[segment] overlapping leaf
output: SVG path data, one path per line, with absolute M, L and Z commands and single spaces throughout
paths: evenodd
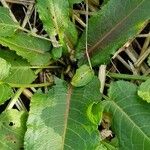
M 11 97 L 13 94 L 13 92 L 11 88 L 8 84 L 4 83 L 0 83 L 0 105 L 4 103 L 4 102 L 10 98 L 11 98 Z
M 87 150 L 95 150 L 99 143 L 99 134 L 97 128 L 97 126 L 101 118 L 102 112 L 102 108 L 99 100 L 100 100 L 98 79 L 93 79 L 89 84 L 83 87 L 79 88 L 74 88 L 70 85 L 67 85 L 63 80 L 56 79 L 55 83 L 56 85 L 46 94 L 38 93 L 34 95 L 31 102 L 31 106 L 29 116 L 27 123 L 27 131 L 25 137 L 25 150 L 38 150 L 42 149 L 49 150 L 58 150 L 63 149 L 61 150 L 71 149 L 80 150 L 78 149 Z M 95 90 L 91 92 L 91 86 Z
M 7 60 L 7 63 L 11 65 L 9 75 L 7 75 L 7 76 L 3 81 L 7 83 L 22 84 L 32 83 L 35 80 L 36 76 L 34 73 L 34 71 L 30 69 L 31 66 L 30 65 L 26 60 L 15 54 L 15 52 L 7 50 L 1 50 L 0 53 L 0 58 L 3 58 L 6 62 Z M 4 68 L 3 69 L 4 71 Z
M 137 88 L 134 84 L 127 82 L 123 81 L 119 81 L 114 83 L 110 86 L 109 93 L 109 98 L 110 100 L 105 101 L 105 110 L 111 114 L 112 116 L 112 127 L 115 132 L 117 137 L 118 137 L 119 143 L 119 149 L 124 150 L 129 150 L 127 149 L 134 150 L 141 150 L 141 149 L 145 150 L 149 150 L 150 144 L 150 129 L 149 131 L 150 125 L 150 116 L 149 118 L 150 112 L 150 108 L 149 110 L 150 105 L 139 98 L 137 94 Z
M 1 64 L 0 71 L 0 81 L 6 78 L 9 74 L 11 65 L 4 59 L 0 57 L 0 66 Z
M 94 77 L 94 72 L 90 67 L 86 65 L 82 65 L 81 67 L 77 69 L 75 74 L 72 79 L 71 84 L 76 87 L 84 86 L 91 81 Z
M 149 103 L 150 103 L 150 79 L 147 80 L 140 85 L 138 90 L 138 94 L 141 98 Z
M 5 101 L 6 100 L 10 98 L 13 93 L 11 87 L 7 84 L 3 83 L 2 80 L 4 80 L 9 76 L 10 72 L 11 65 L 4 59 L 0 57 L 0 104 L 4 103 Z
M 84 0 L 68 0 L 71 6 L 73 6 L 73 4 L 80 3 Z
M 50 42 L 34 37 L 31 36 L 23 33 L 17 33 L 10 37 L 0 37 L 0 44 L 1 44 L 8 47 L 12 50 L 16 51 L 16 53 L 26 59 L 33 65 L 43 65 L 49 63 L 50 59 L 50 55 L 48 51 L 50 50 Z
M 37 6 L 39 14 L 39 15 L 43 23 L 45 29 L 49 35 L 50 36 L 54 36 L 58 35 L 60 41 L 59 41 L 61 45 L 65 45 L 66 44 L 70 46 L 72 48 L 75 43 L 76 43 L 77 39 L 77 32 L 74 25 L 70 20 L 69 15 L 69 4 L 68 0 L 56 0 L 58 1 L 50 0 L 45 0 L 43 4 L 43 1 L 41 0 L 37 0 Z
M 115 54 L 113 53 L 130 39 L 137 35 L 144 26 L 146 21 L 150 18 L 150 10 L 149 8 L 150 4 L 150 0 L 109 0 L 103 7 L 99 12 L 92 17 L 91 17 L 89 21 L 88 34 L 88 50 L 92 63 L 92 65 L 96 65 L 106 63 L 108 62 L 111 54 Z M 77 47 L 76 53 L 76 57 L 80 60 L 80 64 L 84 64 L 82 63 L 87 62 L 87 60 L 85 52 L 85 36 L 86 36 L 85 32 L 84 32 L 81 38 Z
M 24 135 L 26 128 L 25 124 L 27 116 L 24 112 L 19 112 L 16 110 L 11 110 L 3 112 L 0 116 L 0 148 L 2 150 L 19 150 L 23 148 L 23 141 Z
M 0 7 L 0 36 L 6 37 L 7 36 L 12 36 L 17 29 L 19 28 L 19 24 L 13 21 L 11 17 L 10 16 L 9 11 L 8 9 L 1 6 Z

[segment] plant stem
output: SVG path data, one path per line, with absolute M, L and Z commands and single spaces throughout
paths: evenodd
M 12 66 L 13 69 L 25 68 L 36 69 L 53 69 L 62 68 L 59 66 Z
M 133 80 L 140 80 L 144 81 L 148 79 L 150 79 L 150 77 L 146 76 L 142 75 L 144 76 L 136 75 L 132 75 L 124 74 L 112 73 L 108 73 L 107 76 L 113 78 L 120 79 Z
M 12 109 L 12 108 L 20 96 L 24 89 L 25 88 L 21 88 L 19 89 L 18 89 L 14 96 L 10 101 L 6 108 L 6 110 Z
M 27 88 L 36 87 L 40 87 L 49 86 L 53 84 L 52 82 L 46 82 L 48 83 L 34 84 L 20 84 L 6 83 L 8 84 L 12 87 L 17 88 Z
M 31 69 L 53 69 L 62 68 L 60 66 L 30 66 Z

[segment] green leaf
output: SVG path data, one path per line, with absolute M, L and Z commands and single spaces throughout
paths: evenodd
M 108 150 L 118 150 L 118 141 L 115 136 L 112 140 L 111 138 L 111 141 L 106 141 L 108 140 L 101 141 L 102 145 L 104 145 L 107 149 Z
M 122 46 L 130 39 L 131 39 L 137 35 L 145 25 L 145 23 L 150 17 L 150 10 L 149 8 L 150 4 L 150 0 L 123 0 L 125 1 L 117 0 L 109 0 L 102 8 L 102 9 L 89 19 L 88 36 L 88 50 L 91 61 L 93 66 L 101 64 L 108 63 L 110 59 L 111 54 L 114 54 L 116 50 Z M 76 56 L 78 60 L 79 58 L 79 63 L 80 65 L 88 61 L 87 60 L 85 49 L 85 38 L 86 34 L 85 30 L 82 36 L 76 49 Z
M 138 94 L 141 98 L 149 103 L 150 103 L 150 79 L 147 80 L 140 85 L 138 90 Z
M 7 100 L 13 95 L 13 92 L 11 88 L 8 84 L 2 83 L 0 85 L 0 106 L 2 104 Z
M 6 37 L 7 36 L 12 36 L 19 27 L 19 24 L 13 21 L 9 14 L 9 10 L 6 8 L 0 6 L 0 36 Z
M 68 0 L 70 4 L 70 6 L 73 6 L 73 4 L 81 3 L 83 0 Z
M 77 69 L 76 73 L 73 77 L 71 83 L 73 86 L 78 87 L 86 85 L 88 83 L 93 79 L 94 75 L 94 71 L 93 70 L 92 71 L 90 67 L 86 65 L 82 65 L 79 69 Z
M 33 70 L 29 68 L 31 67 L 29 63 L 26 60 L 15 54 L 15 52 L 8 50 L 1 50 L 0 53 L 0 58 L 6 59 L 4 60 L 8 62 L 7 63 L 11 64 L 10 71 L 9 75 L 3 80 L 3 81 L 7 83 L 22 84 L 32 83 L 36 78 L 36 76 Z
M 109 91 L 109 99 L 111 100 L 107 100 L 104 102 L 105 106 L 105 111 L 106 111 L 112 114 L 112 128 L 115 132 L 118 138 L 119 142 L 119 149 L 124 150 L 148 150 L 150 146 L 150 129 L 149 131 L 150 125 L 150 116 L 149 118 L 150 110 L 150 105 L 143 101 L 141 101 L 137 94 L 137 86 L 131 83 L 123 81 L 119 81 L 112 84 L 111 85 Z
M 63 81 L 58 79 L 55 80 L 55 85 L 47 94 L 37 93 L 32 97 L 30 109 L 29 116 L 27 123 L 27 131 L 25 135 L 25 150 L 35 150 L 39 149 L 56 150 L 64 150 L 68 149 L 83 150 L 95 150 L 98 145 L 100 140 L 99 133 L 97 129 L 98 124 L 101 119 L 102 112 L 96 112 L 96 110 L 101 110 L 102 105 L 99 105 L 100 99 L 101 97 L 99 91 L 99 83 L 97 78 L 95 77 L 89 84 L 83 87 L 78 88 L 74 88 L 70 85 Z M 92 108 L 92 113 L 96 115 L 97 119 L 91 119 L 88 109 L 93 104 L 98 104 L 95 111 Z M 95 90 L 91 92 L 91 87 Z M 96 113 L 100 114 L 99 117 Z M 42 140 L 42 145 L 41 143 Z
M 68 45 L 72 48 L 76 43 L 77 39 L 77 31 L 74 24 L 70 21 L 69 11 L 69 4 L 68 0 L 56 0 L 58 1 L 50 0 L 45 0 L 43 4 L 43 0 L 37 0 L 37 6 L 40 18 L 42 21 L 45 29 L 49 35 L 50 36 L 54 36 L 58 35 L 59 39 L 60 45 Z
M 26 128 L 25 124 L 27 116 L 26 113 L 22 112 L 18 112 L 17 110 L 11 110 L 3 112 L 0 116 L 0 134 L 0 149 L 3 150 L 19 150 L 23 148 L 23 141 L 24 135 Z
M 9 74 L 11 65 L 4 59 L 2 58 L 0 58 L 0 81 L 6 78 Z
M 64 38 L 62 36 L 64 29 L 68 27 L 68 23 L 69 13 L 69 4 L 67 0 L 56 0 L 58 1 L 50 0 L 45 0 L 44 4 L 43 1 L 44 0 L 37 0 L 37 6 L 39 14 L 40 17 L 46 30 L 50 36 L 54 36 L 58 34 L 60 39 Z
M 69 45 L 70 49 L 74 49 L 74 48 L 76 45 L 78 38 L 78 33 L 76 28 L 73 22 L 69 21 L 68 22 L 68 27 L 65 29 L 64 34 L 64 38 L 63 45 L 65 45 L 64 49 L 66 48 L 67 49 Z M 65 51 L 67 50 L 63 50 Z
M 0 44 L 1 44 L 8 47 L 12 50 L 16 51 L 17 54 L 28 60 L 29 63 L 33 65 L 43 65 L 49 63 L 50 59 L 50 55 L 48 51 L 50 50 L 50 42 L 45 40 L 30 36 L 31 35 L 21 33 L 17 33 L 10 37 L 0 37 Z
M 53 48 L 52 51 L 52 56 L 54 60 L 55 60 L 59 59 L 62 55 L 62 47 L 55 47 L 57 48 Z

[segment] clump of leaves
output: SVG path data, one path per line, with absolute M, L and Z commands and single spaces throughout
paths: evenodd
M 107 85 L 101 75 L 106 74 L 106 70 L 98 71 L 98 66 L 104 64 L 110 64 L 112 55 L 127 42 L 132 42 L 148 23 L 150 16 L 150 0 L 104 0 L 101 5 L 98 0 L 59 0 L 55 1 L 51 0 L 39 0 L 17 1 L 7 0 L 1 1 L 0 12 L 0 79 L 0 103 L 1 117 L 0 126 L 1 130 L 0 137 L 0 145 L 3 150 L 7 150 L 11 149 L 18 150 L 22 148 L 26 150 L 35 150 L 39 149 L 44 150 L 65 150 L 70 149 L 81 150 L 112 150 L 119 149 L 123 150 L 128 149 L 146 150 L 150 148 L 149 115 L 149 103 L 150 99 L 149 82 L 149 77 L 136 75 L 124 75 L 107 73 L 109 77 L 126 79 L 130 80 L 134 79 L 139 81 L 133 83 L 125 81 L 114 81 L 108 78 Z M 138 53 L 133 56 L 133 52 L 128 52 L 134 64 L 123 62 L 127 67 L 132 66 L 130 70 L 137 74 L 140 69 L 143 71 L 143 66 L 139 62 L 149 56 L 149 37 L 146 33 L 146 39 L 137 64 L 136 61 Z M 15 20 L 18 16 L 12 8 L 18 9 L 18 4 L 25 12 L 25 17 L 20 16 L 21 20 Z M 104 93 L 100 93 L 100 88 L 104 86 Z M 144 79 L 144 83 L 139 82 Z M 135 67 L 139 67 L 136 71 Z M 10 3 L 9 6 L 6 2 Z

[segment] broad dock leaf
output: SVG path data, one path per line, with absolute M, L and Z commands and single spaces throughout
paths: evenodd
M 137 35 L 141 30 L 144 26 L 146 21 L 150 18 L 150 0 L 111 0 L 107 2 L 107 4 L 103 6 L 101 10 L 92 17 L 89 19 L 88 36 L 88 51 L 92 62 L 92 66 L 101 64 L 108 63 L 111 54 L 114 54 L 115 51 L 122 46 L 130 39 L 131 39 Z M 76 56 L 78 60 L 79 58 L 79 64 L 83 64 L 83 63 L 87 62 L 87 60 L 85 52 L 85 36 L 86 36 L 85 32 L 84 32 L 80 40 L 76 49 Z
M 150 146 L 150 108 L 150 104 L 147 103 L 139 98 L 137 94 L 137 86 L 131 83 L 123 81 L 119 81 L 114 83 L 110 86 L 109 93 L 109 99 L 111 100 L 107 100 L 104 102 L 105 106 L 105 111 L 109 112 L 112 116 L 112 129 L 114 130 L 119 141 L 119 149 L 122 150 L 149 150 Z
M 8 50 L 1 50 L 0 53 L 0 58 L 3 58 L 6 62 L 7 60 L 7 63 L 11 65 L 9 74 L 8 75 L 3 81 L 7 83 L 21 84 L 25 84 L 32 83 L 36 78 L 36 76 L 33 70 L 29 68 L 31 67 L 29 63 L 26 60 L 19 56 L 15 54 L 15 52 Z
M 27 114 L 23 112 L 20 112 L 16 110 L 8 110 L 10 111 L 6 111 L 1 114 L 0 115 L 0 149 L 3 150 L 19 150 L 23 148 L 23 142 L 24 134 L 26 130 L 26 126 L 25 124 L 27 116 Z
M 69 149 L 80 150 L 95 150 L 99 143 L 100 138 L 98 133 L 97 126 L 101 119 L 102 111 L 102 107 L 100 102 L 99 83 L 97 78 L 94 78 L 89 84 L 83 87 L 78 88 L 74 88 L 70 85 L 60 79 L 56 79 L 55 82 L 56 85 L 47 93 L 49 94 L 36 93 L 31 100 L 31 104 L 28 121 L 27 122 L 27 131 L 25 135 L 25 140 L 24 144 L 25 146 L 25 150 L 39 150 L 43 149 L 48 150 L 65 150 Z M 91 86 L 94 89 L 91 93 Z
M 1 6 L 0 7 L 0 36 L 6 37 L 7 36 L 12 36 L 19 27 L 19 24 L 13 21 L 9 14 L 9 10 L 8 9 Z
M 10 37 L 0 37 L 0 44 L 1 44 L 8 47 L 12 50 L 16 51 L 17 54 L 28 60 L 29 63 L 33 65 L 43 65 L 49 63 L 51 57 L 48 51 L 50 50 L 50 42 L 45 40 L 30 36 L 30 35 L 23 33 L 17 33 Z

